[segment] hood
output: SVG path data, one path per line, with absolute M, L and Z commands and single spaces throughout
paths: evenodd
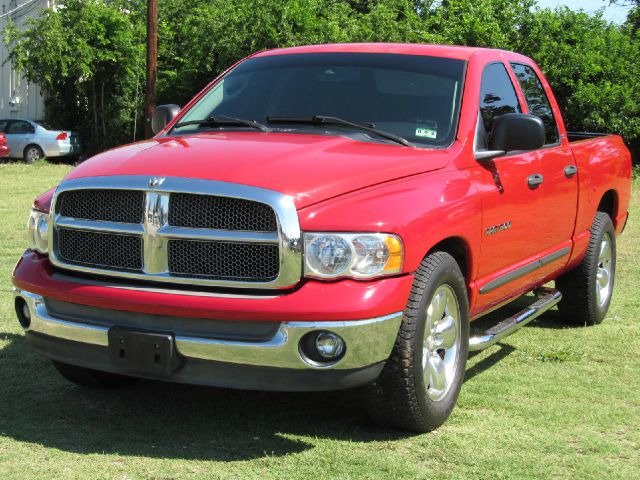
M 447 164 L 449 156 L 446 150 L 432 150 L 388 144 L 358 141 L 346 137 L 311 134 L 246 132 L 208 132 L 187 136 L 158 138 L 117 148 L 95 156 L 81 164 L 68 175 L 67 179 L 94 176 L 124 175 L 173 176 L 230 182 L 270 189 L 292 196 L 297 208 L 302 208 L 329 198 L 380 183 L 441 168 Z

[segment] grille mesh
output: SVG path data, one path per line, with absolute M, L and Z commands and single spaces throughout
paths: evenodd
M 180 227 L 246 231 L 258 231 L 273 232 L 277 230 L 277 223 L 274 210 L 268 205 L 250 200 L 194 194 L 173 193 L 170 198 L 169 207 L 169 224 Z
M 221 242 L 205 237 L 189 239 L 168 238 L 166 256 L 160 251 L 159 262 L 167 266 L 169 275 L 175 277 L 209 280 L 237 281 L 261 283 L 277 280 L 280 272 L 280 247 L 276 244 L 245 243 L 240 239 Z M 170 193 L 167 223 L 172 226 L 185 228 L 235 231 L 278 232 L 278 224 L 276 213 L 272 207 L 259 201 L 192 193 Z M 78 223 L 78 228 L 58 227 L 54 230 L 54 244 L 56 255 L 62 264 L 75 265 L 100 269 L 144 274 L 144 235 L 131 232 L 107 232 L 91 230 Z M 72 190 L 60 192 L 56 201 L 56 214 L 66 217 L 91 221 L 107 221 L 140 226 L 145 220 L 145 191 L 99 188 L 101 189 Z
M 60 228 L 57 233 L 58 251 L 59 259 L 66 263 L 106 269 L 133 271 L 141 271 L 143 266 L 142 245 L 142 238 L 137 236 L 91 232 L 79 230 Z
M 180 276 L 226 280 L 239 280 L 261 282 L 274 280 L 278 276 L 279 270 L 279 249 L 277 245 L 272 245 L 184 240 L 172 240 L 168 241 L 169 269 L 172 275 Z
M 60 193 L 56 203 L 56 209 L 58 213 L 64 216 L 81 219 L 95 220 L 139 224 L 143 222 L 144 204 L 144 192 L 131 190 L 120 190 L 98 189 L 96 190 L 73 190 Z

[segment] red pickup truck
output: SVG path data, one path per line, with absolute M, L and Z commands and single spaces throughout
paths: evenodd
M 432 45 L 352 44 L 297 47 L 260 52 L 244 59 L 220 76 L 182 110 L 173 104 L 157 107 L 153 120 L 155 138 L 111 150 L 82 163 L 55 188 L 36 199 L 29 218 L 30 245 L 13 272 L 16 312 L 31 347 L 51 359 L 63 377 L 81 384 L 110 387 L 127 384 L 137 377 L 247 389 L 311 391 L 364 387 L 364 404 L 377 422 L 423 432 L 441 425 L 451 413 L 462 385 L 468 352 L 487 348 L 557 304 L 567 322 L 591 325 L 601 323 L 609 307 L 615 278 L 616 238 L 627 222 L 631 183 L 631 158 L 620 137 L 568 133 L 548 83 L 532 59 L 507 51 Z M 528 308 L 471 337 L 470 322 L 532 291 L 536 294 Z

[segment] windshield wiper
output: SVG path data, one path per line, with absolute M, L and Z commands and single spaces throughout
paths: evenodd
M 254 120 L 248 120 L 226 116 L 214 116 L 209 117 L 206 119 L 187 121 L 176 124 L 173 128 L 174 129 L 190 125 L 213 126 L 238 125 L 257 129 L 263 132 L 271 132 L 272 130 L 266 126 Z
M 267 117 L 267 123 L 299 123 L 317 125 L 342 125 L 369 132 L 406 146 L 411 146 L 411 143 L 401 136 L 375 128 L 373 125 L 366 125 L 349 121 L 338 117 L 315 115 L 311 117 L 275 117 L 273 116 Z

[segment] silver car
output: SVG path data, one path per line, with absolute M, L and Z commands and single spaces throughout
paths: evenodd
M 80 144 L 78 135 L 74 132 L 69 131 L 49 130 L 36 122 L 22 119 L 1 119 L 0 124 L 0 133 L 5 133 L 7 145 L 10 149 L 10 157 L 21 157 L 29 164 L 45 157 L 76 156 L 80 154 Z

